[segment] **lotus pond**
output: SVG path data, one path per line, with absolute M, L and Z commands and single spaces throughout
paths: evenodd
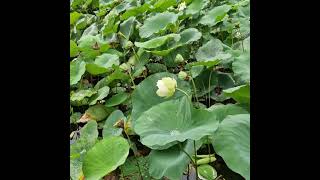
M 149 180 L 153 179 L 180 180 L 250 180 L 250 0 L 70 0 L 70 180 Z

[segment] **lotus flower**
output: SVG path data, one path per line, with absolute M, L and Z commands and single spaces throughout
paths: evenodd
M 175 92 L 177 85 L 177 83 L 175 79 L 169 77 L 166 77 L 162 78 L 163 79 L 157 81 L 157 85 L 158 89 L 156 92 L 158 96 L 162 97 L 166 97 L 167 98 L 173 95 Z

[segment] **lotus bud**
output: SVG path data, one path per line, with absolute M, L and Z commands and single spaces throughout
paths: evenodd
M 174 63 L 180 63 L 184 62 L 184 59 L 182 55 L 181 54 L 177 54 L 174 61 L 176 62 Z
M 181 70 L 178 74 L 179 79 L 184 80 L 186 80 L 188 76 L 188 74 L 186 72 L 182 71 Z

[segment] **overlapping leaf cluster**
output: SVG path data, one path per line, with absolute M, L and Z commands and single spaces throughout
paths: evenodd
M 120 179 L 160 179 L 164 177 L 174 180 L 180 180 L 191 160 L 187 155 L 194 155 L 194 147 L 198 149 L 208 144 L 212 145 L 216 154 L 222 157 L 228 167 L 246 179 L 250 180 L 250 60 L 250 0 L 77 0 L 71 0 L 70 5 L 70 115 L 70 178 L 74 180 L 82 179 L 91 180 L 99 180 L 117 169 Z M 178 88 L 184 91 L 187 95 L 178 90 L 171 98 L 162 98 L 156 95 L 156 82 L 165 76 L 176 79 Z M 145 155 L 140 151 L 148 149 L 152 151 Z M 179 73 L 183 71 L 188 75 L 181 78 Z M 209 166 L 201 166 L 200 170 Z

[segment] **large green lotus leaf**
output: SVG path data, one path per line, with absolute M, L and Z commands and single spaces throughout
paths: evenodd
M 108 107 L 116 106 L 122 103 L 128 99 L 130 95 L 131 94 L 126 93 L 122 92 L 124 93 L 119 93 L 113 96 L 109 99 L 106 102 L 105 106 Z
M 213 141 L 212 141 L 215 152 L 223 158 L 229 168 L 235 172 L 236 172 L 243 176 L 246 180 L 250 180 L 250 114 L 240 114 L 228 116 L 222 121 L 214 135 Z
M 96 142 L 98 135 L 97 125 L 96 121 L 89 121 L 80 131 L 80 137 L 74 144 L 70 145 L 70 157 L 71 155 L 70 162 L 70 177 L 73 179 L 77 180 L 82 174 L 82 165 L 83 159 L 86 153 Z
M 120 64 L 118 55 L 105 53 L 99 56 L 95 59 L 95 64 L 96 64 L 102 67 L 106 68 L 110 68 L 114 65 L 118 65 Z
M 157 89 L 158 89 L 156 85 L 158 80 L 160 80 L 164 77 L 170 77 L 176 79 L 177 83 L 177 87 L 185 91 L 190 95 L 191 95 L 191 91 L 189 83 L 188 83 L 177 78 L 177 76 L 173 74 L 165 72 L 160 72 L 162 73 L 157 73 L 149 76 L 145 79 L 138 85 L 136 87 L 132 95 L 132 107 L 133 105 L 132 113 L 132 117 L 133 127 L 135 124 L 135 120 L 144 112 L 154 106 L 158 104 L 169 100 L 181 98 L 182 96 L 186 96 L 181 92 L 177 90 L 174 95 L 168 98 L 159 97 L 156 93 Z
M 250 86 L 248 85 L 243 85 L 239 86 L 231 88 L 224 90 L 223 89 L 223 93 L 225 94 L 225 96 L 231 97 L 235 100 L 240 103 L 250 104 Z
M 196 56 L 197 61 L 203 62 L 207 62 L 221 60 L 225 60 L 229 58 L 231 58 L 231 54 L 223 52 L 223 43 L 218 39 L 212 39 L 205 44 L 199 48 L 195 56 Z
M 85 72 L 86 68 L 86 63 L 83 61 L 76 59 L 73 61 L 71 61 L 70 66 L 70 85 L 74 85 L 75 84 L 80 80 L 82 76 Z
M 121 120 L 126 121 L 126 118 L 122 112 L 123 111 L 117 110 L 115 110 L 115 111 L 111 113 L 105 122 L 104 127 L 103 125 L 103 130 L 102 134 L 104 138 L 110 136 L 120 136 L 122 133 L 123 129 L 121 128 L 114 127 L 114 126 L 117 122 Z
M 214 133 L 218 126 L 219 122 L 215 113 L 206 110 L 200 109 L 192 109 L 189 102 L 186 97 L 182 99 L 167 101 L 154 106 L 142 114 L 135 122 L 134 130 L 140 137 L 141 143 L 147 146 L 152 149 L 162 149 L 167 148 L 179 142 L 182 142 L 188 139 L 198 140 L 204 136 L 209 135 Z
M 166 43 L 168 41 L 172 39 L 176 39 L 174 40 L 177 41 L 180 39 L 180 35 L 178 34 L 170 34 L 163 36 L 154 38 L 148 41 L 142 42 L 135 42 L 135 46 L 142 48 L 149 49 L 151 49 L 159 47 Z
M 171 52 L 179 47 L 183 46 L 189 43 L 196 41 L 200 39 L 202 35 L 201 31 L 200 33 L 196 28 L 188 28 L 180 33 L 180 40 L 175 43 L 168 48 L 168 49 L 163 50 L 159 50 L 147 51 L 160 56 L 166 56 Z
M 220 6 L 214 7 L 213 9 L 207 12 L 205 16 L 203 16 L 200 20 L 200 24 L 207 25 L 211 27 L 222 21 L 226 14 L 231 10 L 232 6 L 228 5 L 222 5 Z
M 191 4 L 189 5 L 188 6 L 186 10 L 186 14 L 190 14 L 193 15 L 198 13 L 210 2 L 207 0 L 193 0 Z
M 232 64 L 232 68 L 235 76 L 239 83 L 250 83 L 250 53 L 248 52 L 244 52 L 244 53 L 240 55 L 241 56 L 235 58 L 234 62 Z
M 246 109 L 238 105 L 234 104 L 229 104 L 225 105 L 221 104 L 216 104 L 207 109 L 207 110 L 215 114 L 216 114 L 217 119 L 221 122 L 222 121 L 229 115 L 243 114 L 247 114 L 249 112 Z
M 133 16 L 135 16 L 140 15 L 149 10 L 150 10 L 151 6 L 150 4 L 146 3 L 142 4 L 144 5 L 138 7 L 134 7 L 127 9 L 125 13 L 124 12 L 120 18 L 121 20 L 125 20 Z
M 187 166 L 191 160 L 190 159 L 180 148 L 181 148 L 191 156 L 194 155 L 194 147 L 193 140 L 188 140 L 180 144 L 178 144 L 168 149 L 162 150 L 151 150 L 151 151 L 148 157 L 149 159 L 149 172 L 151 176 L 157 179 L 161 179 L 162 177 L 166 177 L 170 179 L 171 180 L 181 180 L 184 171 L 186 170 Z M 196 141 L 196 149 L 198 150 L 201 146 L 202 145 L 201 141 Z
M 96 94 L 90 98 L 89 103 L 90 101 L 89 105 L 93 105 L 97 103 L 97 101 L 101 100 L 108 96 L 110 88 L 107 86 L 100 88 L 97 92 L 97 94 Z
M 170 24 L 174 24 L 178 19 L 178 15 L 174 13 L 170 12 L 165 12 L 163 13 L 159 13 L 151 17 L 147 18 L 144 22 L 143 26 L 141 26 L 139 30 L 139 34 L 141 38 L 147 38 L 154 34 L 154 33 L 158 33 L 165 30 Z
M 150 11 L 155 12 L 162 12 L 168 9 L 168 8 L 177 4 L 177 1 L 175 0 L 157 0 L 155 4 L 153 5 L 153 9 Z
M 124 36 L 123 38 L 122 35 L 120 40 L 122 47 L 125 47 L 125 44 L 129 41 L 132 34 L 133 34 L 135 22 L 135 17 L 130 17 L 130 18 L 126 20 L 120 24 L 120 28 L 119 33 L 120 33 Z
M 126 139 L 119 137 L 106 137 L 89 150 L 86 155 L 84 159 L 83 166 L 83 170 L 84 176 L 86 180 L 99 180 L 107 174 L 111 172 L 124 163 L 129 153 L 129 145 Z

